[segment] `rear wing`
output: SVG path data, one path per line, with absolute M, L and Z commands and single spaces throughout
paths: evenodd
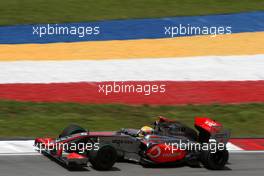
M 224 129 L 222 124 L 216 121 L 209 118 L 203 117 L 196 117 L 195 120 L 195 127 L 199 132 L 199 141 L 202 142 L 209 142 L 210 138 L 211 140 L 215 140 L 216 142 L 227 143 L 231 135 L 231 134 L 230 130 Z

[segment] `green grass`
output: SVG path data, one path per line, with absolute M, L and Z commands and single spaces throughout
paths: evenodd
M 0 137 L 21 137 L 50 136 L 55 136 L 66 126 L 71 123 L 76 123 L 91 130 L 117 130 L 123 127 L 132 128 L 140 128 L 141 126 L 150 124 L 160 115 L 181 121 L 193 127 L 194 117 L 197 116 L 207 116 L 219 121 L 227 128 L 231 129 L 233 137 L 264 137 L 264 132 L 263 128 L 264 124 L 264 104 L 223 105 L 198 105 L 176 106 L 138 106 L 116 105 L 96 105 L 65 103 L 26 103 L 6 101 L 0 101 Z
M 264 10 L 264 0 L 0 0 L 0 25 L 28 24 L 39 23 L 54 23 L 73 22 L 77 22 L 101 20 L 116 19 L 139 18 L 152 18 L 156 17 L 179 16 L 202 15 L 213 14 L 232 13 L 249 11 Z

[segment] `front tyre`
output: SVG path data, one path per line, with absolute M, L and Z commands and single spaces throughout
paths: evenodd
M 228 150 L 224 149 L 226 150 L 219 150 L 214 153 L 213 153 L 210 151 L 202 151 L 201 156 L 201 161 L 205 168 L 206 167 L 207 169 L 216 170 L 220 170 L 224 169 L 225 166 L 228 161 L 229 157 L 229 153 Z
M 100 146 L 99 150 L 93 150 L 89 152 L 89 156 L 88 157 L 90 158 L 90 162 L 95 169 L 100 170 L 110 170 L 115 163 L 117 159 L 117 153 L 115 148 L 110 145 L 105 145 L 101 147 Z
M 65 128 L 59 136 L 59 138 L 65 137 L 71 135 L 84 132 L 86 132 L 88 131 L 78 125 L 74 124 L 71 124 Z

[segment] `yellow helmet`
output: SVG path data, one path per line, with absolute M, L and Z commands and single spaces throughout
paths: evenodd
M 144 136 L 149 134 L 153 134 L 154 133 L 154 129 L 148 126 L 144 126 L 139 130 L 139 134 L 138 132 L 139 136 Z

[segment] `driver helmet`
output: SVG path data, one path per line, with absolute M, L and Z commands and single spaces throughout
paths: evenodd
M 155 133 L 154 132 L 154 129 L 148 126 L 143 126 L 139 131 L 138 135 L 141 137 L 151 134 Z

